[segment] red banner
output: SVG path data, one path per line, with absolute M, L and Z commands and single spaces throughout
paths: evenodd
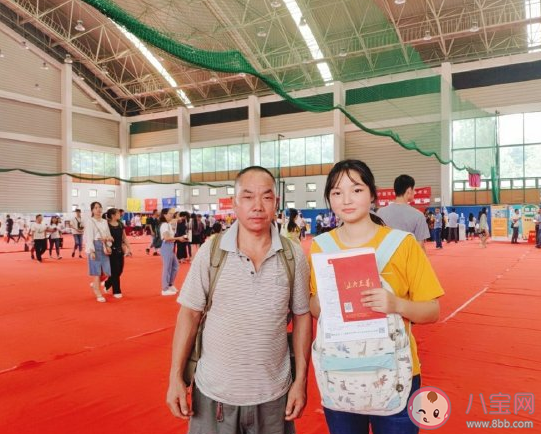
M 430 204 L 431 194 L 431 187 L 420 187 L 415 189 L 415 193 L 414 200 L 410 202 L 410 205 L 417 207 L 425 205 L 427 206 Z M 393 188 L 386 189 L 377 189 L 377 204 L 378 208 L 386 206 L 391 202 L 393 202 L 397 199 Z
M 153 210 L 158 208 L 158 200 L 156 199 L 146 199 L 144 200 L 145 206 L 145 211 L 148 212 L 152 212 Z
M 229 198 L 222 198 L 218 199 L 218 209 L 221 211 L 232 210 L 233 208 L 233 198 L 231 197 L 227 197 Z

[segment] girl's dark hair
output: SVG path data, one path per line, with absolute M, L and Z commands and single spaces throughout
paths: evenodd
M 101 206 L 100 207 L 102 206 L 100 202 L 96 201 L 92 202 L 90 206 L 90 210 L 93 211 L 94 207 L 97 205 Z
M 287 227 L 287 231 L 290 232 L 294 232 L 297 225 L 295 221 L 298 215 L 298 211 L 296 209 L 292 208 L 289 211 L 289 218 Z
M 119 210 L 115 208 L 111 208 L 107 210 L 106 215 L 106 219 L 110 221 L 114 215 L 118 212 L 119 212 Z
M 160 213 L 159 222 L 162 223 L 167 222 L 166 218 L 165 217 L 168 213 L 170 208 L 163 208 Z
M 485 214 L 485 216 L 487 212 L 487 208 L 485 207 L 483 207 L 479 213 L 478 215 L 478 219 L 482 218 L 481 217 L 481 215 Z
M 469 213 L 469 221 L 473 221 L 474 217 L 473 213 Z
M 363 162 L 359 160 L 347 159 L 336 163 L 328 175 L 324 191 L 324 196 L 327 207 L 331 210 L 330 203 L 330 194 L 332 189 L 337 185 L 344 174 L 348 176 L 351 181 L 356 182 L 352 179 L 351 172 L 354 172 L 358 174 L 363 182 L 369 189 L 371 196 L 371 201 L 375 202 L 377 198 L 377 190 L 374 177 L 369 167 Z M 385 227 L 385 224 L 381 218 L 371 212 L 369 214 L 372 222 Z

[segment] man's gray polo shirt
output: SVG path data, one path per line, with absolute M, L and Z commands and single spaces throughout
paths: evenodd
M 290 291 L 287 273 L 277 251 L 283 249 L 277 229 L 271 225 L 271 246 L 258 272 L 254 268 L 252 261 L 237 249 L 238 221 L 221 238 L 220 248 L 228 252 L 213 297 L 212 307 L 208 313 L 203 336 L 203 349 L 196 373 L 195 380 L 202 393 L 216 401 L 232 405 L 255 405 L 274 400 L 287 393 L 291 380 L 287 341 L 286 319 L 289 305 Z M 210 241 L 201 247 L 192 264 L 177 301 L 183 305 L 197 311 L 204 309 L 209 288 Z M 292 304 L 293 313 L 299 315 L 309 312 L 309 267 L 300 246 L 293 244 L 296 266 Z

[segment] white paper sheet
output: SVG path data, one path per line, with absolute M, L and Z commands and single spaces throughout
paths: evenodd
M 345 322 L 342 316 L 337 286 L 334 271 L 334 267 L 329 263 L 329 259 L 344 257 L 355 256 L 361 254 L 375 253 L 374 248 L 359 248 L 331 254 L 323 253 L 317 253 L 312 255 L 312 264 L 314 268 L 317 285 L 317 293 L 319 298 L 321 309 L 321 321 L 323 329 L 325 342 L 338 342 L 362 339 L 381 338 L 388 336 L 388 322 L 387 318 Z

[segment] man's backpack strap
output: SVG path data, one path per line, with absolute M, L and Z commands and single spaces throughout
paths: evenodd
M 220 249 L 220 243 L 222 238 L 222 234 L 217 234 L 212 240 L 211 250 L 210 257 L 209 280 L 209 292 L 207 298 L 207 303 L 203 315 L 210 309 L 212 302 L 213 293 L 214 293 L 219 276 L 222 270 L 225 263 L 225 259 L 227 255 L 227 251 Z
M 280 235 L 280 238 L 282 246 L 282 250 L 278 252 L 280 258 L 285 268 L 287 274 L 290 290 L 290 306 L 291 304 L 292 292 L 294 287 L 295 265 L 295 258 L 291 241 L 286 237 Z

